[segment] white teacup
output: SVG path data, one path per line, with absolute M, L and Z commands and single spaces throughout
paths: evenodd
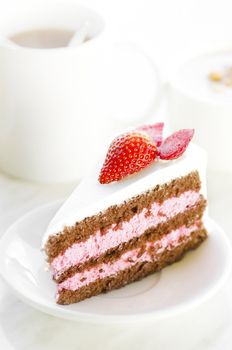
M 42 5 L 38 7 L 32 6 L 14 13 L 2 14 L 0 20 L 0 126 L 0 168 L 11 175 L 30 180 L 50 183 L 69 182 L 77 180 L 83 175 L 111 137 L 120 130 L 132 124 L 140 123 L 142 119 L 150 116 L 155 107 L 158 88 L 157 72 L 151 60 L 132 44 L 118 44 L 112 43 L 103 18 L 91 10 L 75 5 L 66 4 L 58 5 Z M 29 48 L 14 44 L 8 39 L 16 33 L 37 29 L 61 28 L 74 31 L 87 21 L 88 23 L 88 40 L 77 47 L 45 48 Z
M 208 151 L 209 159 L 208 165 L 209 169 L 219 171 L 232 172 L 232 162 L 231 158 L 232 142 L 232 78 L 227 87 L 223 82 L 217 81 L 217 75 L 213 81 L 209 76 L 228 68 L 232 68 L 232 48 L 227 49 L 208 50 L 197 55 L 191 55 L 184 57 L 169 78 L 170 85 L 169 94 L 169 113 L 171 125 L 173 129 L 184 128 L 196 128 L 194 140 Z

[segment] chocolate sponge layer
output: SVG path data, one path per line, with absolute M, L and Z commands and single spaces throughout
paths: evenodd
M 159 255 L 159 259 L 152 262 L 140 262 L 132 267 L 125 270 L 121 271 L 116 275 L 107 277 L 108 278 L 99 279 L 94 282 L 75 291 L 63 289 L 58 293 L 57 303 L 62 305 L 78 302 L 85 299 L 99 294 L 105 292 L 122 287 L 134 281 L 139 280 L 148 275 L 152 273 L 157 272 L 169 265 L 179 260 L 183 257 L 186 252 L 196 248 L 205 240 L 207 236 L 207 232 L 203 227 L 191 233 L 192 234 L 186 239 L 183 238 L 183 242 L 172 250 L 165 250 Z
M 124 202 L 120 205 L 115 205 L 110 207 L 103 212 L 101 212 L 94 216 L 88 217 L 81 221 L 70 227 L 66 227 L 63 231 L 56 234 L 57 235 L 50 236 L 45 247 L 45 251 L 48 258 L 48 262 L 50 262 L 57 256 L 73 244 L 79 242 L 87 240 L 89 236 L 93 234 L 98 230 L 100 230 L 102 235 L 104 235 L 109 227 L 113 224 L 120 225 L 121 222 L 128 221 L 136 214 L 140 213 L 145 208 L 149 209 L 154 202 L 161 203 L 167 199 L 175 196 L 177 197 L 186 191 L 190 190 L 199 192 L 201 186 L 201 182 L 197 171 L 194 171 L 186 176 L 175 179 L 170 182 L 163 185 L 158 185 L 152 189 L 144 193 L 134 197 Z
M 134 238 L 127 242 L 121 244 L 114 248 L 108 250 L 103 254 L 97 258 L 93 258 L 88 260 L 85 264 L 77 265 L 71 267 L 54 280 L 61 282 L 67 278 L 70 277 L 77 272 L 79 272 L 96 265 L 104 262 L 105 263 L 112 262 L 116 260 L 124 253 L 132 249 L 136 248 L 142 244 L 148 241 L 153 241 L 160 240 L 163 236 L 167 235 L 170 231 L 175 230 L 182 226 L 188 227 L 192 225 L 197 221 L 200 222 L 203 215 L 205 209 L 206 203 L 205 199 L 202 196 L 194 208 L 189 209 L 182 213 L 180 213 L 171 219 L 164 223 L 162 223 L 155 227 L 151 227 L 144 232 L 141 236 Z

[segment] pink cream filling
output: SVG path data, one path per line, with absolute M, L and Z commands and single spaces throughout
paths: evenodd
M 183 244 L 183 236 L 185 243 L 188 239 L 192 232 L 198 229 L 198 225 L 195 224 L 189 227 L 183 226 L 177 229 L 172 231 L 167 235 L 158 241 L 146 243 L 146 248 L 143 254 L 139 255 L 140 250 L 139 248 L 129 251 L 125 253 L 117 260 L 112 263 L 103 263 L 97 266 L 85 271 L 77 273 L 71 277 L 67 279 L 58 285 L 58 292 L 57 299 L 59 296 L 59 292 L 63 289 L 70 290 L 74 291 L 93 282 L 97 280 L 116 275 L 119 272 L 126 269 L 131 267 L 140 262 L 153 262 L 158 259 L 160 254 L 166 249 L 171 250 L 181 244 Z M 153 250 L 153 254 L 150 253 L 151 247 Z
M 143 234 L 145 230 L 165 222 L 178 214 L 183 212 L 187 209 L 194 207 L 199 200 L 200 194 L 194 191 L 186 191 L 178 197 L 173 197 L 164 201 L 162 204 L 156 202 L 152 204 L 150 210 L 144 208 L 139 214 L 135 214 L 129 221 L 122 222 L 119 228 L 115 223 L 110 227 L 104 235 L 98 230 L 85 241 L 78 243 L 74 243 L 70 248 L 66 249 L 64 253 L 59 255 L 52 261 L 51 266 L 55 279 L 69 268 L 76 265 L 82 264 L 92 258 L 97 258 L 106 252 L 106 251 Z

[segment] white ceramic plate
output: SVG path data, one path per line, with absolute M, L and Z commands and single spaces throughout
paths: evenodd
M 225 280 L 229 273 L 231 265 L 231 247 L 225 234 L 212 220 L 208 220 L 207 225 L 209 232 L 209 238 L 196 250 L 187 254 L 183 260 L 166 268 L 161 272 L 148 277 L 118 290 L 94 297 L 76 304 L 65 306 L 57 305 L 54 300 L 55 284 L 51 279 L 50 271 L 45 271 L 45 258 L 40 249 L 41 239 L 47 225 L 60 205 L 56 202 L 39 208 L 30 212 L 10 227 L 0 242 L 0 267 L 2 276 L 19 298 L 34 307 L 49 314 L 67 319 L 92 322 L 115 322 L 138 321 L 166 317 L 190 308 L 201 302 L 216 292 Z

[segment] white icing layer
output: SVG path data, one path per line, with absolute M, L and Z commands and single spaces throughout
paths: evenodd
M 46 243 L 50 235 L 54 235 L 63 230 L 65 226 L 71 226 L 87 217 L 94 215 L 101 211 L 103 211 L 112 205 L 119 204 L 128 199 L 144 192 L 149 189 L 154 187 L 159 184 L 163 184 L 179 177 L 184 176 L 195 170 L 199 172 L 202 183 L 202 193 L 206 196 L 205 176 L 207 157 L 206 152 L 199 147 L 191 143 L 184 155 L 177 160 L 169 161 L 158 161 L 148 168 L 124 180 L 114 183 L 106 185 L 101 185 L 98 181 L 98 177 L 101 165 L 96 169 L 78 185 L 76 189 L 60 208 L 50 223 L 44 235 L 42 243 L 43 247 Z

